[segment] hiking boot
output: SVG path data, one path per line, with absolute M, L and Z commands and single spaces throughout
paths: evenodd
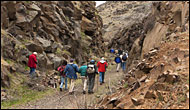
M 102 83 L 99 84 L 102 85 Z
M 101 83 L 106 83 L 104 81 Z
M 86 91 L 83 91 L 83 94 L 86 94 Z
M 66 91 L 69 89 L 64 89 Z
M 62 88 L 60 88 L 61 93 L 62 92 Z

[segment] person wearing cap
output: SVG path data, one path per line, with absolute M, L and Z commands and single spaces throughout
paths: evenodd
M 105 60 L 103 56 L 101 59 L 97 64 L 99 75 L 99 81 L 101 86 L 103 82 L 104 84 L 104 77 L 106 70 L 106 69 L 108 66 L 107 62 Z
M 70 59 L 70 64 L 69 62 L 64 70 L 64 74 L 65 73 L 67 78 L 68 78 L 70 83 L 69 90 L 69 94 L 73 94 L 74 93 L 73 89 L 74 91 L 75 82 L 77 78 L 77 76 L 76 72 L 80 71 L 79 70 L 77 65 L 73 63 L 74 61 L 74 59 Z
M 93 90 L 95 82 L 95 78 L 96 74 L 98 74 L 97 66 L 95 64 L 95 60 L 90 60 L 90 61 L 87 65 L 87 71 L 88 85 L 88 92 L 89 94 L 93 94 L 94 93 Z
M 28 67 L 30 67 L 30 76 L 32 79 L 35 75 L 35 71 L 37 62 L 36 56 L 37 58 L 37 52 L 32 52 L 34 53 L 29 56 Z

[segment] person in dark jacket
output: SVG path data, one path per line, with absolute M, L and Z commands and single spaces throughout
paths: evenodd
M 122 61 L 119 54 L 117 54 L 116 58 L 115 56 L 115 61 L 117 65 L 116 64 L 116 69 L 118 73 L 119 71 L 119 69 L 121 65 Z
M 88 93 L 90 94 L 94 93 L 93 90 L 95 81 L 95 77 L 97 73 L 98 74 L 97 66 L 95 64 L 95 60 L 91 60 L 89 64 L 87 64 L 87 70 L 88 84 Z
M 37 75 L 35 75 L 36 64 L 37 66 L 37 61 L 36 56 L 37 58 L 37 52 L 33 52 L 33 54 L 29 56 L 28 67 L 30 67 L 30 77 L 33 78 Z
M 87 64 L 86 66 L 85 62 L 82 62 L 82 66 L 79 68 L 79 72 L 82 80 L 83 86 L 84 84 L 83 90 L 83 94 L 87 93 L 86 92 L 87 80 L 87 72 L 86 74 L 87 68 Z
M 69 90 L 69 94 L 73 94 L 74 92 L 74 90 L 73 92 L 75 84 L 77 77 L 76 71 L 77 73 L 79 70 L 77 65 L 73 63 L 74 61 L 74 59 L 71 59 L 69 65 L 68 63 L 65 69 L 64 68 L 64 73 L 65 73 L 67 78 L 68 78 L 70 83 Z

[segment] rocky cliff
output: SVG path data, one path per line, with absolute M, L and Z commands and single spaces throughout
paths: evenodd
M 116 40 L 118 38 L 116 37 L 121 36 L 117 34 L 119 33 L 118 32 L 123 30 L 123 28 L 128 28 L 132 25 L 136 23 L 142 22 L 142 20 L 146 17 L 150 15 L 151 11 L 151 1 L 113 1 L 108 1 L 103 4 L 97 7 L 99 13 L 103 20 L 103 36 L 108 45 L 113 39 L 114 41 L 115 39 L 117 43 L 121 42 Z M 125 45 L 128 45 L 128 43 L 125 43 Z
M 9 73 L 16 72 L 27 73 L 25 67 L 27 67 L 28 57 L 35 50 L 38 54 L 37 58 L 38 62 L 37 70 L 43 72 L 55 69 L 61 64 L 63 60 L 68 60 L 73 57 L 78 65 L 83 61 L 87 61 L 89 57 L 96 56 L 100 56 L 104 54 L 104 47 L 101 29 L 103 26 L 101 17 L 97 14 L 97 10 L 95 8 L 95 2 L 79 1 L 15 1 L 2 1 L 1 5 L 1 56 L 2 60 L 7 61 L 13 65 L 9 66 L 6 70 L 2 69 L 1 74 L 2 83 L 5 79 L 7 81 L 8 76 L 4 73 L 11 72 Z M 3 86 L 7 86 L 10 84 L 5 82 L 4 81 Z M 10 68 L 14 68 L 12 72 Z
M 189 4 L 186 2 L 107 2 L 98 7 L 100 14 L 105 22 L 104 25 L 104 30 L 111 29 L 111 31 L 105 31 L 104 36 L 106 40 L 107 36 L 112 35 L 112 39 L 109 40 L 107 46 L 109 50 L 111 48 L 128 50 L 129 51 L 128 70 L 129 70 L 133 63 L 137 64 L 137 60 L 141 59 L 145 53 L 146 53 L 151 49 L 159 46 L 162 40 L 168 37 L 172 32 L 176 31 L 176 29 L 182 31 L 187 30 L 187 27 L 184 26 L 186 25 L 189 17 L 188 11 Z M 115 19 L 109 19 L 117 15 L 118 19 L 114 20 Z M 110 23 L 113 23 L 117 25 L 107 25 L 110 21 Z M 120 19 L 126 17 L 131 17 L 126 20 L 122 19 Z M 110 13 L 109 17 L 104 15 L 107 15 L 104 13 Z M 108 12 L 105 10 L 109 10 Z M 120 11 L 117 10 L 120 9 Z

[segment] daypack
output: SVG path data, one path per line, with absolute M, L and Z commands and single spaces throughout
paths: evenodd
M 121 63 L 121 58 L 120 57 L 116 57 L 115 60 L 116 63 Z
M 64 75 L 64 69 L 67 67 L 62 65 L 60 66 L 59 66 L 57 70 L 59 71 L 60 75 Z
M 127 60 L 127 55 L 125 53 L 122 57 L 122 60 L 125 61 Z
M 95 65 L 93 64 L 88 64 L 87 67 L 87 73 L 90 74 L 95 73 Z

